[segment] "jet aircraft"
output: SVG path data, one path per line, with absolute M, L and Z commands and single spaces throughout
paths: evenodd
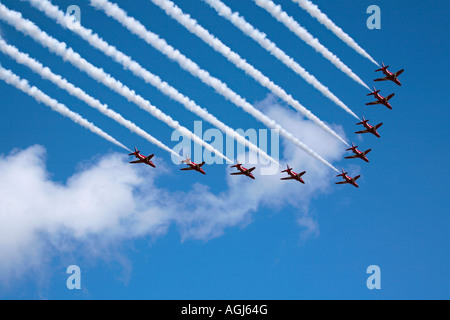
M 402 85 L 400 81 L 398 80 L 398 76 L 400 76 L 404 71 L 404 69 L 401 70 L 395 73 L 393 73 L 388 70 L 389 66 L 385 66 L 384 63 L 382 63 L 383 67 L 375 71 L 378 72 L 382 71 L 386 77 L 378 79 L 373 80 L 376 81 L 391 81 L 395 83 L 400 86 Z
M 138 160 L 130 162 L 132 164 L 138 164 L 143 163 L 148 165 L 154 168 L 157 168 L 151 160 L 154 156 L 154 154 L 151 155 L 147 157 L 143 156 L 137 148 L 135 146 L 135 152 L 128 155 L 131 156 L 135 156 Z

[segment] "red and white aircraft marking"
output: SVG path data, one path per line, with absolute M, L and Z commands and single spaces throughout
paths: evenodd
M 367 123 L 371 120 L 366 120 L 363 116 L 363 121 L 359 123 L 357 123 L 357 125 L 361 125 L 362 123 L 366 129 L 366 130 L 355 132 L 356 134 L 371 133 L 375 135 L 375 136 L 379 138 L 381 137 L 379 133 L 376 131 L 384 124 L 382 123 L 381 123 L 375 126 L 371 126 L 371 125 Z
M 255 167 L 248 169 L 242 166 L 242 164 L 238 163 L 230 168 L 237 168 L 240 172 L 231 173 L 231 175 L 244 175 L 250 178 L 255 180 L 255 178 L 252 173 L 256 168 L 257 167 Z
M 375 71 L 377 72 L 382 71 L 386 76 L 386 77 L 374 80 L 375 81 L 391 81 L 395 83 L 400 86 L 402 85 L 400 81 L 398 80 L 398 76 L 400 76 L 404 71 L 404 69 L 401 70 L 395 73 L 393 73 L 388 70 L 389 66 L 385 66 L 384 63 L 382 63 L 383 67 Z
M 305 171 L 301 172 L 303 173 L 298 173 L 294 172 L 292 168 L 289 167 L 289 165 L 287 165 L 287 170 L 282 171 L 282 173 L 288 173 L 290 176 L 291 177 L 281 178 L 281 180 L 295 180 L 302 183 L 303 184 L 305 184 L 304 179 L 303 181 L 302 176 L 307 172 Z
M 367 103 L 365 104 L 368 105 L 376 105 L 380 104 L 386 106 L 387 108 L 392 110 L 392 107 L 389 102 L 395 95 L 395 93 L 392 94 L 387 97 L 384 97 L 379 94 L 381 90 L 376 90 L 374 86 L 374 91 L 366 96 L 370 96 L 373 95 L 378 101 Z
M 138 160 L 130 162 L 132 164 L 138 164 L 143 163 L 148 165 L 154 168 L 156 168 L 156 167 L 151 160 L 154 156 L 154 154 L 151 155 L 147 157 L 143 156 L 137 148 L 135 146 L 135 152 L 128 155 L 131 156 L 135 156 Z
M 197 164 L 191 161 L 191 160 L 187 155 L 186 160 L 181 161 L 181 163 L 185 163 L 189 167 L 185 168 L 179 170 L 186 171 L 194 170 L 196 171 L 205 175 L 206 175 L 206 173 L 202 168 L 205 164 L 205 162 L 200 163 L 202 164 Z
M 344 170 L 342 170 L 342 174 L 336 176 L 339 177 L 343 177 L 343 178 L 345 181 L 335 183 L 339 185 L 346 184 L 350 184 L 358 188 L 359 188 L 359 186 L 356 182 L 361 176 L 359 175 L 354 178 L 348 176 L 348 172 L 344 172 Z
M 355 146 L 352 142 L 352 147 L 346 150 L 346 151 L 350 151 L 351 150 L 356 155 L 345 157 L 345 159 L 352 159 L 359 158 L 369 163 L 369 161 L 367 157 L 366 156 L 370 151 L 371 153 L 371 149 L 369 149 L 363 152 L 357 149 L 358 147 L 359 146 Z

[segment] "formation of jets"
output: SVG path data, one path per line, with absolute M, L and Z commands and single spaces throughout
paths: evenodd
M 392 81 L 401 87 L 401 84 L 398 78 L 404 71 L 403 69 L 395 73 L 393 73 L 388 70 L 389 66 L 385 66 L 383 62 L 383 67 L 375 71 L 377 72 L 382 71 L 386 77 L 373 80 L 376 81 Z M 380 90 L 373 89 L 375 90 L 366 96 L 374 96 L 378 101 L 368 103 L 365 105 L 383 105 L 392 111 L 392 107 L 389 102 L 396 94 L 392 94 L 386 97 L 380 96 Z M 354 132 L 358 134 L 370 133 L 379 138 L 381 137 L 377 130 L 384 124 L 380 123 L 374 126 L 370 125 L 368 120 L 363 117 L 363 120 L 356 124 L 365 126 L 365 130 Z M 345 151 L 352 151 L 353 155 L 345 157 L 345 159 L 356 159 L 358 158 L 368 163 L 370 162 L 366 155 L 372 151 L 372 148 L 365 151 L 358 150 L 358 146 L 355 146 L 352 142 L 352 147 Z M 200 164 L 194 163 L 188 156 L 186 159 L 180 162 L 188 166 L 179 170 L 186 171 L 195 171 L 204 175 L 206 175 L 206 173 L 202 167 L 205 165 L 205 161 Z M 154 168 L 156 167 L 151 160 L 154 156 L 154 154 L 147 157 L 143 156 L 137 148 L 135 148 L 135 152 L 130 154 L 130 156 L 135 156 L 138 160 L 129 162 L 133 164 L 145 164 Z M 306 174 L 306 171 L 299 173 L 294 172 L 287 164 L 287 169 L 282 171 L 281 173 L 288 173 L 287 177 L 281 178 L 281 180 L 294 180 L 304 184 L 306 184 L 302 177 Z M 231 175 L 242 175 L 255 180 L 255 176 L 251 173 L 257 168 L 253 167 L 247 170 L 240 162 L 230 167 L 237 169 L 237 172 L 232 172 Z M 358 188 L 360 188 L 356 181 L 362 176 L 359 175 L 354 178 L 350 177 L 343 169 L 341 174 L 337 175 L 337 177 L 342 177 L 343 181 L 337 182 L 336 185 L 349 184 Z
M 383 81 L 391 81 L 400 86 L 402 86 L 398 78 L 404 71 L 403 69 L 395 73 L 393 73 L 388 70 L 389 66 L 385 66 L 382 62 L 382 67 L 374 72 L 383 72 L 385 76 L 384 78 L 375 79 L 374 81 L 378 82 Z M 377 101 L 366 103 L 366 105 L 383 105 L 391 110 L 393 109 L 389 101 L 395 96 L 395 92 L 386 97 L 384 97 L 379 93 L 382 92 L 374 87 L 374 91 L 366 96 L 374 96 Z M 364 125 L 365 130 L 355 132 L 355 134 L 359 134 L 370 133 L 374 135 L 379 138 L 382 138 L 378 131 L 378 130 L 384 123 L 380 123 L 374 126 L 370 125 L 368 119 L 366 120 L 363 116 L 363 120 L 356 125 Z M 357 149 L 358 147 L 352 143 L 352 147 L 345 151 L 352 151 L 354 155 L 345 157 L 345 159 L 353 159 L 357 158 L 361 159 L 369 164 L 369 160 L 366 155 L 373 150 L 369 149 L 363 152 Z M 360 176 L 353 178 L 347 175 L 349 174 L 342 169 L 342 174 L 338 175 L 338 177 L 343 177 L 344 181 L 335 184 L 350 184 L 358 188 L 359 187 L 356 181 Z

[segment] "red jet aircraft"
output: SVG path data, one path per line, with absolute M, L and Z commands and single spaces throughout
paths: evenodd
M 383 124 L 384 123 L 381 123 L 375 126 L 374 127 L 367 123 L 371 120 L 365 120 L 364 116 L 363 118 L 363 119 L 364 120 L 356 125 L 361 125 L 362 123 L 366 129 L 366 130 L 355 132 L 356 134 L 371 133 L 378 137 L 378 138 L 382 137 L 380 135 L 377 131 Z
M 359 185 L 355 182 L 362 176 L 358 175 L 357 177 L 353 178 L 352 178 L 346 174 L 348 174 L 348 172 L 344 172 L 344 170 L 342 170 L 342 174 L 336 176 L 339 177 L 343 177 L 343 178 L 345 181 L 335 183 L 339 185 L 344 184 L 350 184 L 358 188 L 359 188 Z
M 237 168 L 240 172 L 231 173 L 231 175 L 244 175 L 250 178 L 255 180 L 255 178 L 252 173 L 256 168 L 255 167 L 248 169 L 247 169 L 241 165 L 243 164 L 238 163 L 230 168 Z
M 179 170 L 185 171 L 194 170 L 205 175 L 206 175 L 206 173 L 202 168 L 202 166 L 206 163 L 204 162 L 200 163 L 202 164 L 197 164 L 191 161 L 192 160 L 188 157 L 185 158 L 187 159 L 180 162 L 183 163 L 184 163 L 189 166 L 189 167 L 181 169 Z
M 297 173 L 293 171 L 293 169 L 288 166 L 290 165 L 287 165 L 287 170 L 282 171 L 282 173 L 288 173 L 290 177 L 282 178 L 280 179 L 283 180 L 295 180 L 300 182 L 303 184 L 305 184 L 304 179 L 303 181 L 302 177 L 306 172 L 306 171 L 297 174 Z
M 383 97 L 378 93 L 382 90 L 376 90 L 374 86 L 374 91 L 366 96 L 370 96 L 373 95 L 378 101 L 368 103 L 365 105 L 376 105 L 381 104 L 392 110 L 392 106 L 390 105 L 389 100 L 393 98 L 395 95 L 395 93 L 392 94 L 387 97 Z
M 401 70 L 395 73 L 393 73 L 388 70 L 389 66 L 385 66 L 384 63 L 382 63 L 383 67 L 375 71 L 377 72 L 382 71 L 386 76 L 386 77 L 374 80 L 375 81 L 392 81 L 398 85 L 401 86 L 401 84 L 399 80 L 397 79 L 404 71 L 404 69 Z
M 345 157 L 345 159 L 352 159 L 359 158 L 369 163 L 369 161 L 367 157 L 366 156 L 370 151 L 371 153 L 371 149 L 366 150 L 368 151 L 363 152 L 357 149 L 359 147 L 354 145 L 352 142 L 352 147 L 346 150 L 346 151 L 350 151 L 351 150 L 356 155 Z
M 143 163 L 148 165 L 154 168 L 156 168 L 156 167 L 151 160 L 154 156 L 154 154 L 151 155 L 147 157 L 143 156 L 137 148 L 135 146 L 135 152 L 128 155 L 130 156 L 134 156 L 139 160 L 131 162 L 129 163 L 134 164 L 138 164 Z

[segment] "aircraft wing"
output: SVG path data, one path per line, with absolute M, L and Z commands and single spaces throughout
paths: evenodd
M 394 75 L 397 77 L 401 75 L 405 70 L 403 69 L 399 71 Z
M 182 171 L 186 171 L 195 170 L 194 168 L 190 167 L 186 168 L 179 169 Z
M 250 173 L 253 172 L 256 168 L 257 167 L 255 167 L 248 169 L 249 174 Z
M 387 101 L 391 100 L 395 95 L 395 93 L 392 94 L 387 97 Z
M 236 173 L 231 173 L 231 175 L 242 175 L 245 173 L 239 172 L 234 172 Z
M 345 157 L 345 159 L 353 159 L 358 158 L 358 155 L 355 155 L 351 156 Z
M 382 103 L 378 101 L 374 102 L 366 103 L 366 105 L 377 105 Z
M 369 133 L 369 131 L 367 130 L 362 131 L 354 132 L 357 134 Z
M 381 123 L 375 126 L 375 130 L 379 129 L 383 124 L 384 123 Z
M 347 181 L 344 181 L 340 182 L 335 183 L 339 185 L 345 184 L 349 184 L 348 183 Z
M 385 77 L 383 78 L 373 80 L 377 82 L 382 81 L 389 81 L 389 78 L 387 77 Z
M 287 177 L 285 178 L 281 178 L 281 180 L 292 180 L 295 178 L 291 177 Z
M 137 164 L 144 163 L 144 161 L 142 160 L 138 160 L 130 162 L 130 164 Z
M 372 151 L 372 149 L 369 149 L 362 154 L 365 155 L 366 155 Z

